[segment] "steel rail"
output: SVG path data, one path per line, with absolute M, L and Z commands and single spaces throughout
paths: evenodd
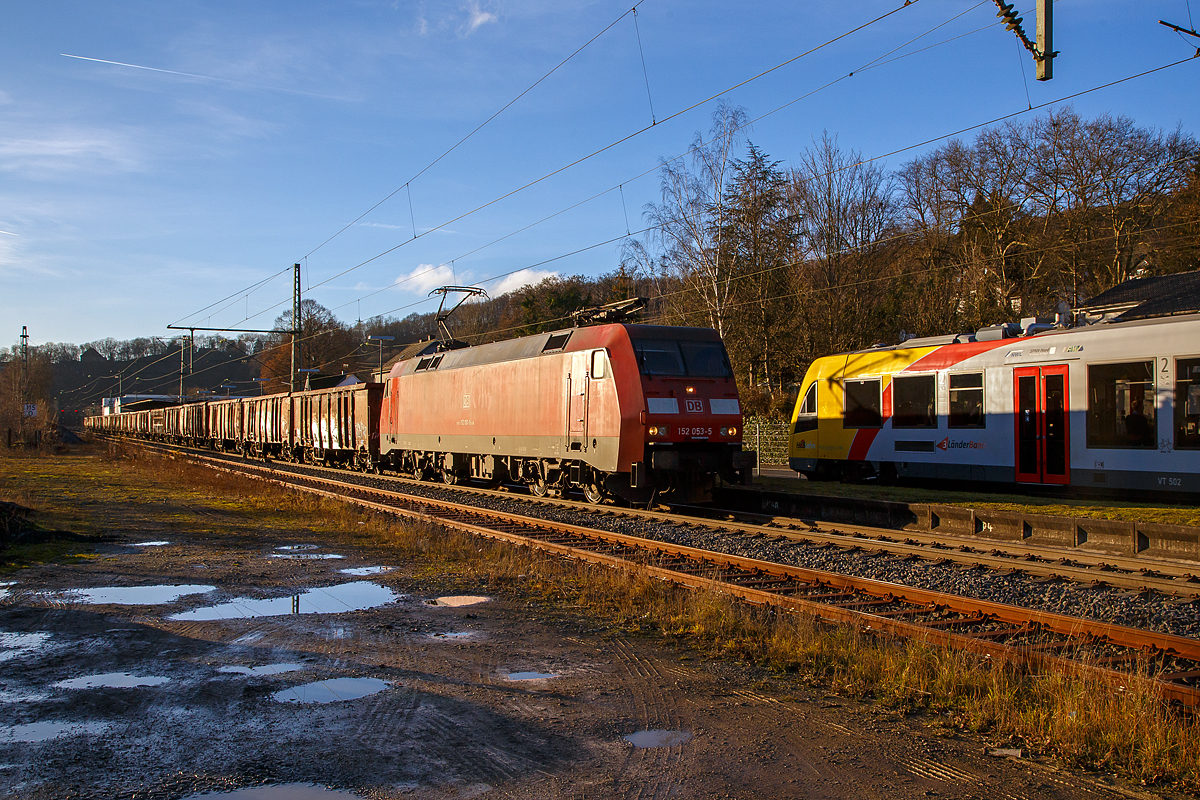
M 863 629 L 1090 676 L 1121 687 L 1143 679 L 1167 700 L 1191 708 L 1200 706 L 1200 687 L 1189 683 L 1200 668 L 1200 640 L 1169 635 L 884 582 L 744 558 L 605 531 L 396 492 L 325 478 L 275 470 L 270 467 L 191 455 L 193 459 L 225 471 L 237 473 L 390 514 L 398 514 L 492 539 L 534 548 L 589 563 L 631 569 L 693 589 L 705 589 L 764 605 L 807 613 L 823 621 L 857 625 Z M 1133 662 L 1144 675 L 1112 669 L 1105 664 Z M 1116 648 L 1124 652 L 1095 656 L 1096 647 Z M 1066 652 L 1078 653 L 1082 658 L 1068 658 Z M 1158 675 L 1148 671 L 1157 664 Z M 1027 639 L 1019 645 L 1006 642 Z
M 601 506 L 560 498 L 521 497 L 524 502 L 669 523 L 705 527 L 720 532 L 785 539 L 802 544 L 833 545 L 846 550 L 861 550 L 932 561 L 948 561 L 967 567 L 976 567 L 1029 577 L 1036 582 L 1070 581 L 1099 589 L 1112 587 L 1141 594 L 1157 592 L 1187 604 L 1200 600 L 1200 577 L 1191 572 L 1195 565 L 1143 557 L 1135 559 L 1111 554 L 1086 554 L 1063 548 L 1023 545 L 988 538 L 896 530 L 844 524 L 832 525 L 803 519 L 687 505 L 670 506 L 671 512 Z M 437 484 L 394 475 L 371 475 L 375 479 L 406 485 L 425 485 L 461 493 L 512 499 L 510 492 L 458 484 Z M 137 440 L 136 444 L 164 450 L 190 452 L 202 457 L 233 460 L 243 458 L 234 454 L 211 454 L 199 449 Z M 288 462 L 274 462 L 285 472 L 293 467 L 344 476 L 347 470 L 319 465 Z M 682 507 L 687 513 L 674 512 Z

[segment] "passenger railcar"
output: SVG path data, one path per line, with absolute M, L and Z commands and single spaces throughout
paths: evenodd
M 1018 484 L 1200 493 L 1200 314 L 1103 324 L 1065 329 L 1034 323 L 990 327 L 975 334 L 924 339 L 816 359 L 806 373 L 793 416 L 789 445 L 790 467 L 814 479 L 900 478 L 987 481 Z
M 742 451 L 742 417 L 736 385 L 723 344 L 715 330 L 697 328 L 614 324 L 570 329 L 461 349 L 433 350 L 394 364 L 385 382 L 380 451 L 383 465 L 416 476 L 439 476 L 449 484 L 468 478 L 525 483 L 536 496 L 578 488 L 593 503 L 613 494 L 634 502 L 647 502 L 659 491 L 694 500 L 703 498 L 718 475 L 731 482 L 748 482 L 756 454 Z

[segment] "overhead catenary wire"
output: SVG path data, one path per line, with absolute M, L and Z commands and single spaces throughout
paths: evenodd
M 596 150 L 582 156 L 556 169 L 422 232 L 415 233 L 413 237 L 342 270 L 308 288 L 318 288 L 392 253 L 419 238 L 431 234 L 560 174 L 652 129 L 656 125 L 649 125 L 634 131 Z M 660 121 L 666 123 L 718 98 L 777 71 L 782 68 L 886 19 L 919 1 L 908 0 L 901 5 L 756 74 L 678 110 Z M 281 305 L 287 301 L 281 301 L 275 305 L 257 312 L 257 316 Z M 360 219 L 380 204 L 376 205 L 355 220 Z M 355 224 L 351 222 L 342 231 Z

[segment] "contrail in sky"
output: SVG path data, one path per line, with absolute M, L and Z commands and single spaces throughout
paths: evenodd
M 0 230 L 0 234 L 4 234 L 14 236 L 18 236 L 20 235 L 12 232 L 11 232 Z
M 252 88 L 297 94 L 327 99 L 342 100 L 348 100 L 348 98 L 335 97 L 297 90 L 252 84 L 240 81 L 211 76 L 207 76 L 115 61 L 62 53 L 61 56 L 70 58 L 157 72 L 212 81 L 223 82 Z

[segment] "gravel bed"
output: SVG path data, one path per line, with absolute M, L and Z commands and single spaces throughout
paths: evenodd
M 526 495 L 514 493 L 512 498 L 461 492 L 438 484 L 400 484 L 385 477 L 339 471 L 340 480 L 521 515 L 535 514 L 547 519 L 737 556 L 889 582 L 913 587 L 1180 636 L 1200 639 L 1200 603 L 1181 603 L 1158 596 L 1142 597 L 1121 589 L 1093 588 L 1068 582 L 1037 583 L 1025 577 L 920 560 L 902 561 L 886 555 L 844 551 L 838 547 L 742 536 L 736 533 L 725 533 L 699 525 L 682 527 L 650 520 L 603 515 L 586 508 L 571 509 L 531 504 Z M 275 463 L 277 469 L 329 478 L 329 472 L 300 465 Z

